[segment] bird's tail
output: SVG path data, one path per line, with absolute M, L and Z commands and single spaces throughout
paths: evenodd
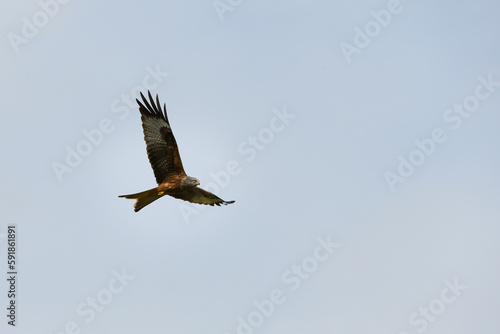
M 148 190 L 138 193 L 128 195 L 124 195 L 118 196 L 123 198 L 132 199 L 136 199 L 136 202 L 134 206 L 134 211 L 137 212 L 146 206 L 164 195 L 165 194 L 159 194 L 159 190 L 157 188 L 153 188 L 153 189 Z

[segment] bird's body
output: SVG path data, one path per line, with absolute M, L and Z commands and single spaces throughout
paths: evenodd
M 199 204 L 213 205 L 230 204 L 235 201 L 225 201 L 213 194 L 209 192 L 197 187 L 200 183 L 196 178 L 188 176 L 185 172 L 179 154 L 177 144 L 171 129 L 166 112 L 166 105 L 162 111 L 158 96 L 156 95 L 156 104 L 148 90 L 149 102 L 141 92 L 142 103 L 138 100 L 144 134 L 149 159 L 155 175 L 158 186 L 149 190 L 134 194 L 118 196 L 130 199 L 137 199 L 134 208 L 136 212 L 161 197 L 167 195 L 180 199 Z

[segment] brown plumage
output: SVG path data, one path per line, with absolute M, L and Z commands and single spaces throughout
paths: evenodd
M 136 212 L 157 199 L 165 195 L 169 195 L 173 197 L 194 203 L 219 206 L 234 203 L 234 201 L 225 201 L 213 194 L 207 191 L 197 187 L 200 183 L 197 179 L 186 175 L 182 163 L 175 138 L 172 132 L 167 116 L 165 103 L 162 111 L 158 95 L 156 97 L 156 103 L 148 90 L 149 102 L 141 92 L 142 102 L 136 99 L 137 103 L 138 102 L 147 149 L 148 157 L 154 172 L 158 187 L 135 194 L 125 195 L 118 196 L 130 199 L 137 199 L 133 209 Z

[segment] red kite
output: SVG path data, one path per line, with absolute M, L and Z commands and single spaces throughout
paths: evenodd
M 214 205 L 220 206 L 234 203 L 234 201 L 225 201 L 213 194 L 207 191 L 197 187 L 200 183 L 198 179 L 186 175 L 182 163 L 175 138 L 168 120 L 165 103 L 162 111 L 158 96 L 156 96 L 156 104 L 148 90 L 149 102 L 141 92 L 141 95 L 143 103 L 136 99 L 141 115 L 142 125 L 147 148 L 148 157 L 154 172 L 158 187 L 140 193 L 118 196 L 130 199 L 137 199 L 133 209 L 136 212 L 164 195 L 169 195 L 176 198 L 194 203 L 213 206 Z

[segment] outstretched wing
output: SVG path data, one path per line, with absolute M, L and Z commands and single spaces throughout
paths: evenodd
M 137 99 L 136 100 L 139 105 L 145 141 L 146 141 L 148 157 L 154 172 L 157 183 L 160 184 L 171 174 L 180 174 L 185 175 L 177 144 L 171 129 L 166 112 L 166 104 L 162 111 L 158 96 L 156 96 L 156 104 L 150 92 L 148 90 L 149 102 L 141 92 L 142 102 Z
M 193 203 L 209 205 L 211 206 L 215 205 L 220 206 L 221 204 L 225 205 L 234 203 L 236 201 L 225 201 L 220 198 L 212 193 L 198 187 L 193 187 L 195 188 L 190 188 L 174 194 L 169 194 L 176 198 L 191 202 Z

